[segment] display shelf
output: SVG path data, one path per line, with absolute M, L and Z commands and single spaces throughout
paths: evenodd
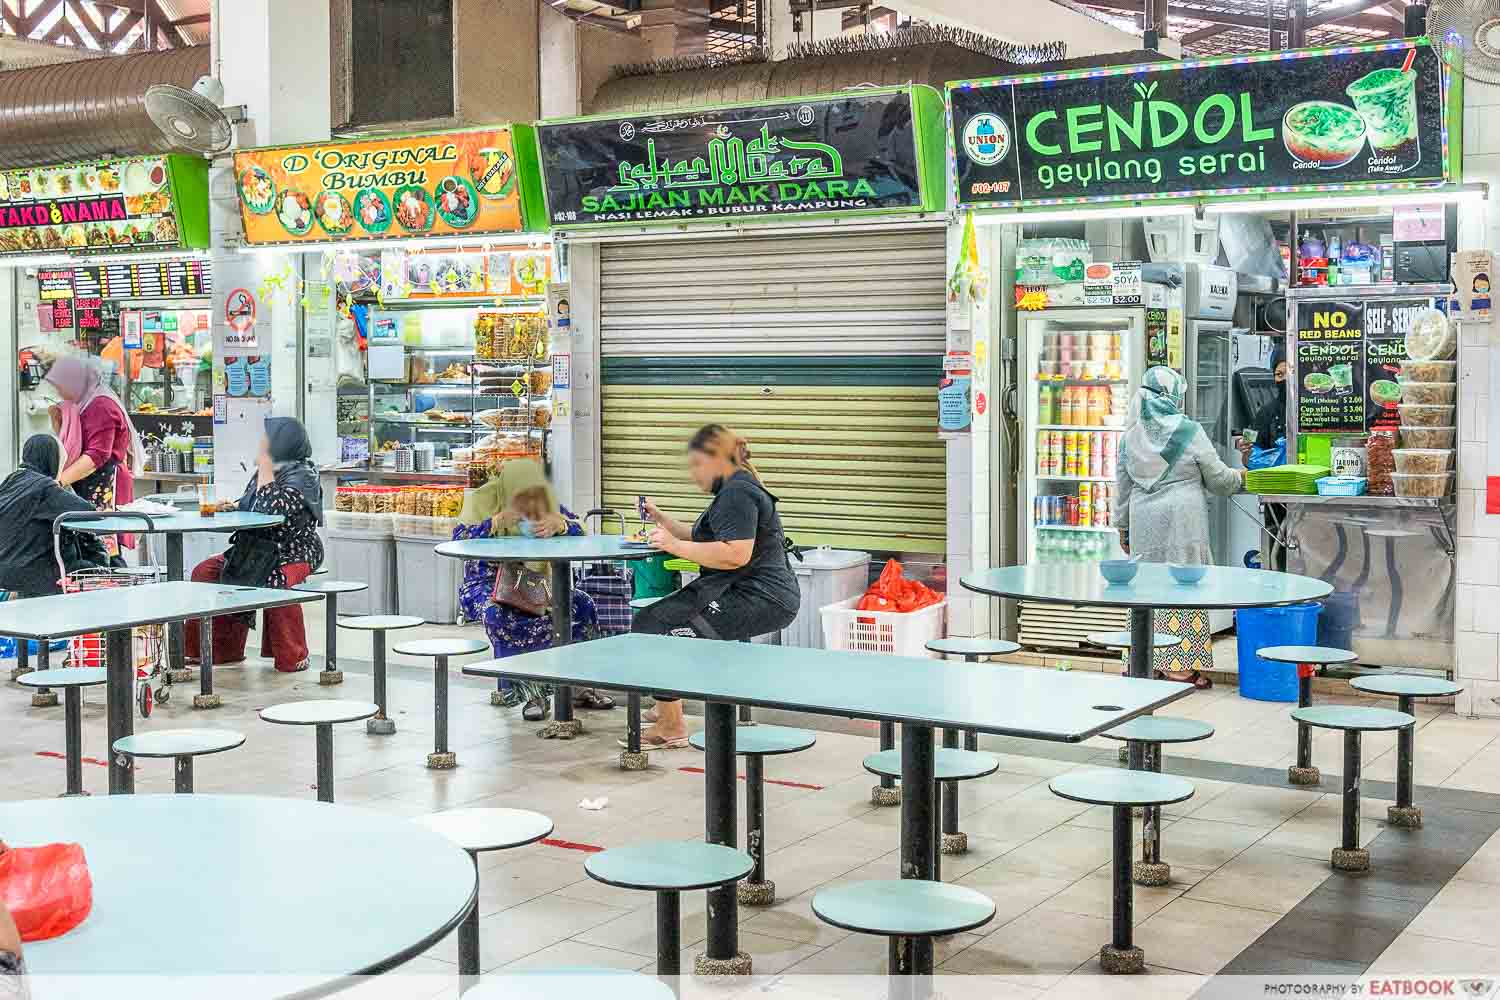
M 1046 475 L 1038 473 L 1034 477 L 1040 481 L 1092 482 L 1113 483 L 1117 480 L 1115 476 L 1087 476 L 1065 475 Z
M 1033 522 L 1033 527 L 1038 531 L 1060 531 L 1094 533 L 1110 533 L 1118 530 L 1113 526 L 1100 526 L 1064 525 L 1046 524 Z
M 1035 427 L 1039 430 L 1055 430 L 1073 432 L 1089 432 L 1093 433 L 1100 432 L 1123 432 L 1124 428 L 1105 425 L 1084 425 L 1074 424 L 1070 425 L 1060 424 L 1042 424 Z
M 1129 385 L 1131 380 L 1124 378 L 1113 379 L 1093 378 L 1071 378 L 1052 375 L 1044 375 L 1039 373 L 1035 378 L 1036 382 L 1049 381 L 1056 385 L 1060 385 L 1076 387 L 1091 387 L 1121 385 Z

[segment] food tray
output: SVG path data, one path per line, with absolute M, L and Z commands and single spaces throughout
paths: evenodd
M 1404 475 L 1436 475 L 1448 472 L 1453 468 L 1454 449 L 1395 449 L 1393 453 L 1395 460 L 1397 473 Z
M 1457 361 L 1446 361 L 1399 360 L 1401 381 L 1429 382 L 1454 382 L 1456 378 Z
M 1452 405 L 1417 405 L 1403 404 L 1398 407 L 1400 415 L 1400 422 L 1403 427 L 1444 427 L 1455 426 L 1456 407 Z
M 1392 477 L 1395 487 L 1396 497 L 1419 498 L 1432 498 L 1441 499 L 1450 493 L 1455 475 L 1452 471 L 1433 475 L 1420 475 L 1393 473 Z
M 1426 382 L 1404 381 L 1400 383 L 1400 402 L 1405 404 L 1426 405 L 1454 405 L 1457 386 L 1455 382 Z
M 1452 449 L 1455 445 L 1457 428 L 1453 426 L 1447 427 L 1401 427 L 1400 434 L 1402 447 L 1412 449 Z

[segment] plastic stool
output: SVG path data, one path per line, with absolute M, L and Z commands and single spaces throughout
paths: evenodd
M 1351 681 L 1353 688 L 1364 692 L 1398 697 L 1398 711 L 1415 717 L 1415 700 L 1419 698 L 1448 697 L 1463 692 L 1463 687 L 1445 679 L 1407 674 L 1364 675 Z M 1422 809 L 1414 805 L 1414 782 L 1413 775 L 1415 725 L 1397 731 L 1397 747 L 1396 804 L 1388 808 L 1388 824 L 1413 830 L 1422 826 Z
M 191 793 L 194 789 L 194 757 L 220 753 L 242 746 L 247 738 L 243 733 L 226 729 L 178 729 L 146 732 L 123 737 L 113 744 L 114 752 L 133 758 L 172 758 L 174 762 L 174 792 L 179 793 Z
M 293 587 L 294 590 L 323 594 L 325 599 L 325 665 L 317 677 L 321 685 L 337 685 L 343 682 L 343 672 L 337 668 L 337 634 L 338 622 L 337 603 L 339 594 L 358 592 L 368 589 L 368 584 L 354 581 L 322 580 L 309 579 Z M 314 576 L 326 573 L 326 570 L 319 570 Z
M 425 620 L 413 616 L 391 615 L 368 615 L 348 618 L 338 621 L 338 627 L 368 631 L 372 632 L 373 648 L 372 657 L 374 677 L 373 682 L 373 696 L 379 710 L 367 721 L 366 730 L 370 735 L 390 735 L 396 732 L 395 722 L 387 715 L 386 666 L 386 632 L 417 627 L 425 624 Z
M 1257 650 L 1256 655 L 1269 661 L 1293 663 L 1297 666 L 1298 688 L 1298 708 L 1305 708 L 1313 705 L 1311 683 L 1319 666 L 1356 661 L 1357 655 L 1352 651 L 1328 647 L 1290 645 L 1267 647 Z M 1297 728 L 1297 752 L 1296 763 L 1288 769 L 1288 783 L 1300 785 L 1317 785 L 1321 779 L 1320 770 L 1312 765 L 1310 732 L 1307 725 L 1299 724 Z
M 984 777 L 998 771 L 999 759 L 990 754 L 946 747 L 935 750 L 934 769 L 937 795 L 947 807 L 946 798 L 957 796 L 957 782 Z M 957 831 L 950 833 L 943 830 L 943 819 L 946 809 L 935 809 L 935 827 L 941 849 L 936 854 L 933 880 L 941 881 L 941 854 L 959 854 L 967 851 L 967 835 Z M 881 776 L 898 776 L 903 772 L 900 750 L 889 750 L 867 756 L 862 763 L 866 770 Z M 956 802 L 953 806 L 953 815 L 957 816 Z
M 991 899 L 967 887 L 920 879 L 864 881 L 816 890 L 811 905 L 814 914 L 827 924 L 858 933 L 890 937 L 888 975 L 931 975 L 933 968 L 933 939 L 974 929 L 988 923 L 997 912 Z
M 427 639 L 396 643 L 392 648 L 393 652 L 404 655 L 434 657 L 434 751 L 427 755 L 426 766 L 430 769 L 450 769 L 456 767 L 456 754 L 450 751 L 448 745 L 448 712 L 449 704 L 448 681 L 448 661 L 451 656 L 469 655 L 490 651 L 488 641 L 462 637 Z
M 1143 744 L 1144 769 L 1156 773 L 1161 773 L 1163 744 L 1195 742 L 1210 738 L 1215 729 L 1207 723 L 1196 720 L 1162 716 L 1140 716 L 1104 734 L 1105 738 Z M 1161 860 L 1161 818 L 1159 806 L 1149 806 L 1143 810 L 1143 834 L 1142 857 L 1131 867 L 1134 884 L 1145 886 L 1164 886 L 1170 882 L 1170 865 Z
M 316 727 L 316 786 L 318 801 L 334 802 L 333 753 L 332 725 L 369 719 L 378 713 L 380 707 L 374 703 L 340 700 L 315 700 L 284 703 L 261 709 L 259 715 L 264 722 L 287 725 L 311 725 Z
M 97 686 L 107 683 L 107 669 L 100 668 L 71 668 L 36 670 L 18 677 L 18 683 L 27 687 L 39 689 L 59 688 L 63 690 L 65 702 L 65 750 L 66 790 L 64 796 L 85 795 L 82 785 L 81 692 L 84 687 Z M 52 704 L 56 703 L 55 692 L 52 696 Z
M 1360 846 L 1360 828 L 1359 797 L 1361 762 L 1361 737 L 1364 732 L 1399 730 L 1414 726 L 1415 718 L 1410 714 L 1379 708 L 1336 705 L 1327 705 L 1295 709 L 1291 716 L 1298 722 L 1312 727 L 1341 730 L 1344 737 L 1344 759 L 1341 845 L 1331 851 L 1331 864 L 1334 869 L 1349 872 L 1363 872 L 1369 869 L 1369 852 Z

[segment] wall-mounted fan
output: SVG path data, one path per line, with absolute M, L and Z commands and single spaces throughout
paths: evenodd
M 1500 84 L 1500 0 L 1432 0 L 1426 22 L 1427 35 L 1437 41 L 1449 39 L 1462 45 L 1464 50 L 1464 74 L 1467 78 L 1490 84 Z
M 169 84 L 153 85 L 146 90 L 144 101 L 147 112 L 152 121 L 176 148 L 211 156 L 228 150 L 233 140 L 233 125 L 247 121 L 244 106 L 222 107 L 224 95 L 222 84 L 210 75 L 198 78 L 191 91 Z

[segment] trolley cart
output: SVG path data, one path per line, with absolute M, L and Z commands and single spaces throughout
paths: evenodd
M 633 595 L 633 582 L 631 572 L 624 561 L 602 560 L 582 564 L 576 573 L 575 588 L 589 595 L 594 601 L 598 617 L 600 633 L 605 636 L 630 632 L 632 614 L 629 601 Z M 584 523 L 597 533 L 603 533 L 606 521 L 612 519 L 616 522 L 620 536 L 625 536 L 625 520 L 622 514 L 611 509 L 593 509 L 584 514 Z

